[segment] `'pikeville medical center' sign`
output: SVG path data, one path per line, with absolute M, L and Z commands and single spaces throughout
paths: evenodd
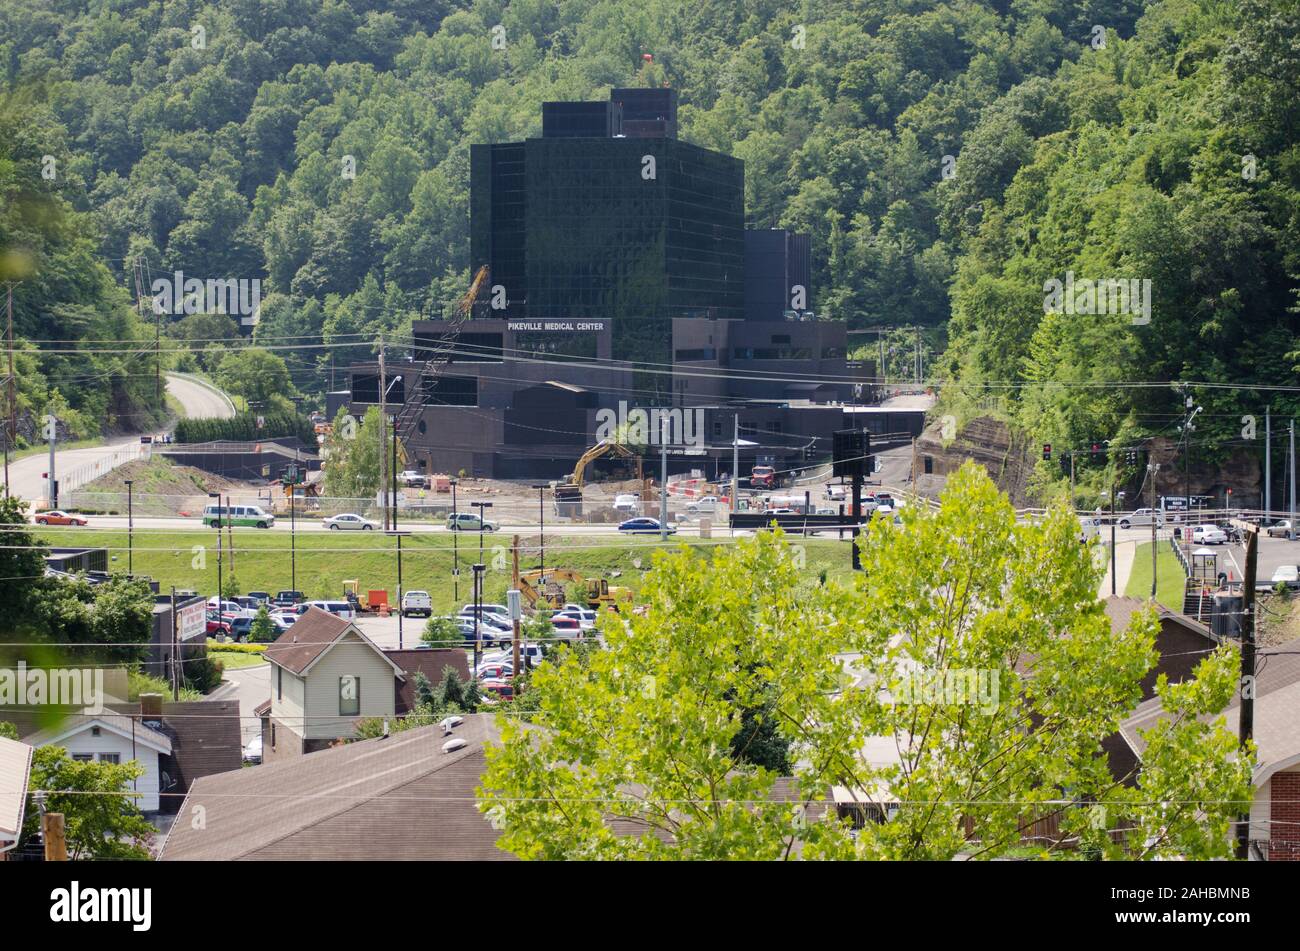
M 512 332 L 546 332 L 605 331 L 605 321 L 545 320 L 519 320 L 507 322 L 507 329 Z

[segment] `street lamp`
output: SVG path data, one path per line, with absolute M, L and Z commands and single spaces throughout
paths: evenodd
M 483 576 L 486 566 L 481 562 L 473 565 L 474 593 L 474 677 L 477 677 L 477 672 L 480 665 L 482 649 L 480 623 L 481 613 Z
M 217 568 L 218 581 L 217 592 L 217 621 L 220 625 L 222 613 L 222 530 L 221 507 L 221 494 L 210 492 L 207 497 L 216 500 L 213 523 L 217 530 L 218 551 Z
M 394 530 L 386 533 L 396 538 L 397 570 L 397 603 L 399 619 L 398 620 L 399 650 L 403 649 L 403 629 L 404 611 L 402 605 L 403 590 L 402 581 L 402 537 L 411 533 Z
M 457 510 L 457 491 L 458 479 L 452 477 L 449 481 L 451 487 L 453 507 L 452 518 L 452 524 L 456 529 L 452 531 L 453 545 L 453 598 L 455 602 L 459 602 L 458 585 L 459 568 L 458 557 L 458 524 L 456 520 Z
M 541 579 L 544 583 L 545 553 L 544 524 L 544 490 L 548 487 L 544 482 L 533 486 L 539 493 L 539 527 L 540 563 Z
M 386 439 L 388 421 L 386 408 L 387 398 L 393 387 L 403 379 L 400 374 L 395 376 L 386 386 L 380 400 L 380 416 L 379 420 L 380 450 L 379 466 L 381 475 L 379 488 L 381 497 L 384 498 L 383 512 L 385 532 L 390 528 L 388 500 L 389 489 L 383 478 L 383 470 L 387 452 Z M 394 417 L 394 439 L 396 430 Z
M 483 562 L 483 536 L 485 524 L 484 517 L 485 510 L 492 507 L 493 503 L 481 501 L 476 501 L 470 504 L 479 509 L 479 561 Z
M 133 480 L 128 479 L 123 481 L 127 487 L 128 503 L 128 577 L 133 577 L 133 494 L 132 490 L 133 484 Z

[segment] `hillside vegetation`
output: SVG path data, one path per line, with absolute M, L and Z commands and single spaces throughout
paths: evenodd
M 599 0 L 464 2 L 413 0 L 115 0 L 10 0 L 0 12 L 0 70 L 23 98 L 24 135 L 0 150 L 27 175 L 47 152 L 60 160 L 59 192 L 94 229 L 78 228 L 81 284 L 64 294 L 122 297 L 138 259 L 158 274 L 263 280 L 260 341 L 325 343 L 327 347 L 280 352 L 298 389 L 318 396 L 329 384 L 329 369 L 369 355 L 375 335 L 400 333 L 468 282 L 468 145 L 538 135 L 543 100 L 603 98 L 611 86 L 668 83 L 681 92 L 681 137 L 745 159 L 747 224 L 791 227 L 813 235 L 814 309 L 858 327 L 919 325 L 934 356 L 929 376 L 951 383 L 949 403 L 962 416 L 988 405 L 1049 441 L 1072 444 L 1167 430 L 1181 398 L 1167 388 L 1123 387 L 1134 380 L 1295 381 L 1298 88 L 1300 84 L 1300 17 L 1295 0 L 1126 0 L 978 2 L 971 0 Z M 1044 313 L 1044 282 L 1071 272 L 1086 279 L 1151 279 L 1150 320 Z M 225 315 L 189 315 L 167 329 L 194 352 L 178 354 L 180 364 L 213 370 L 237 325 Z M 1230 389 L 1202 393 L 1206 438 L 1225 438 L 1266 396 Z M 28 297 L 19 324 L 22 337 L 89 336 L 89 328 L 48 329 L 56 304 Z M 129 371 L 116 392 L 136 405 L 147 395 L 128 389 Z

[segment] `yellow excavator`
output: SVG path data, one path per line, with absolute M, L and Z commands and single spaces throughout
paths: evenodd
M 572 473 L 562 487 L 573 487 L 581 491 L 584 484 L 584 476 L 587 466 L 607 454 L 611 453 L 618 457 L 635 460 L 638 480 L 643 479 L 641 457 L 622 444 L 614 442 L 603 441 L 586 450 L 578 460 Z
M 569 600 L 582 600 L 591 608 L 597 610 L 607 605 L 616 610 L 622 605 L 631 605 L 633 593 L 627 587 L 611 586 L 605 578 L 587 578 L 579 572 L 569 569 L 549 568 L 544 571 L 536 570 L 519 573 L 519 589 L 529 607 L 536 608 L 540 606 L 556 609 L 562 608 Z M 566 584 L 578 585 L 582 593 L 570 595 Z

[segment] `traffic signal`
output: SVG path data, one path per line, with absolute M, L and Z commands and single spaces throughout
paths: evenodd
M 1046 461 L 1050 461 L 1052 452 L 1052 448 L 1050 443 L 1045 443 L 1043 446 L 1043 459 Z

